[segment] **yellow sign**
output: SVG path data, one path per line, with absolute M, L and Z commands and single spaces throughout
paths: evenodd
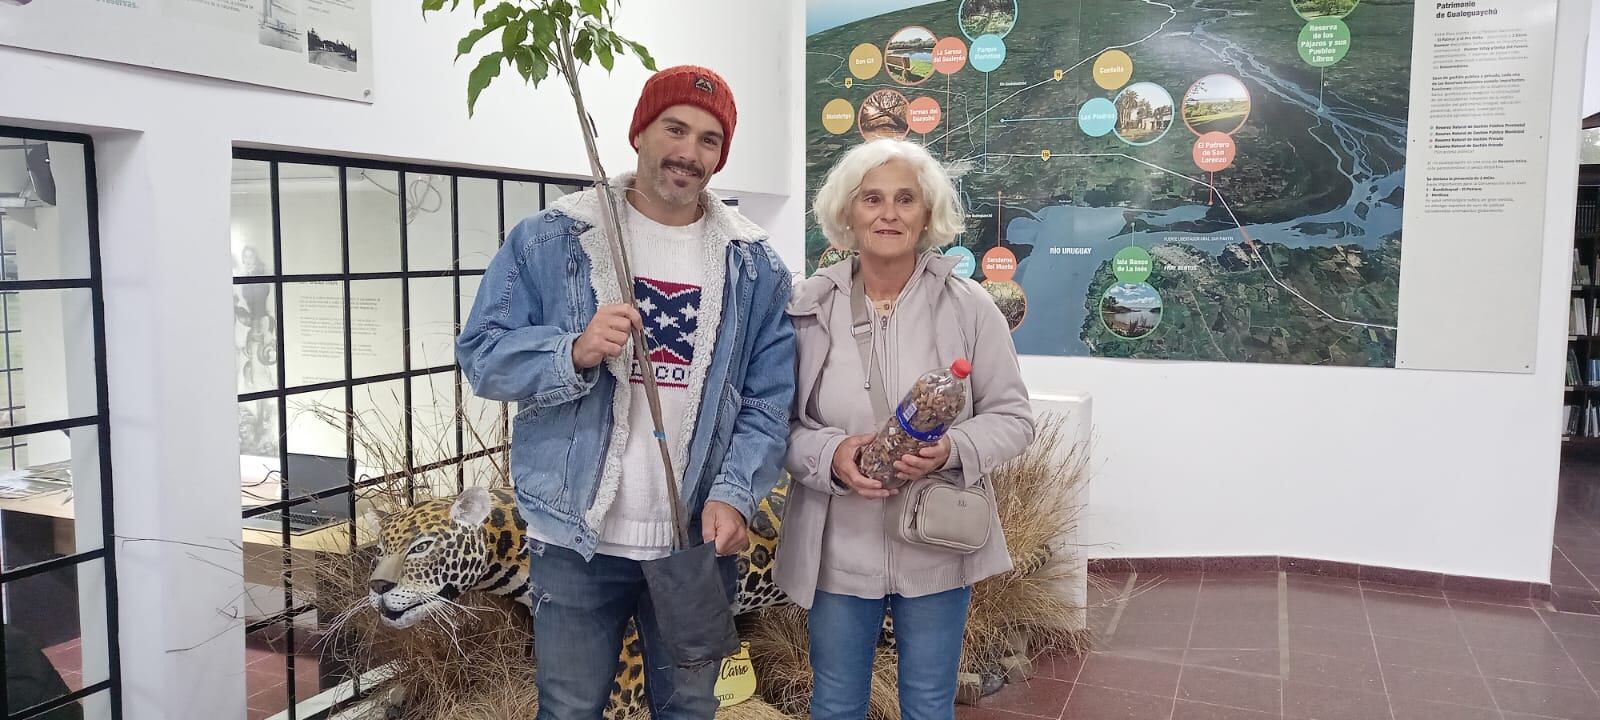
M 1047 149 L 1041 150 L 1041 156 L 1043 160 L 1048 161 L 1051 156 L 1051 151 Z
M 1121 87 L 1130 80 L 1133 70 L 1133 63 L 1128 54 L 1120 50 L 1110 50 L 1099 56 L 1094 65 L 1093 74 L 1096 84 L 1107 90 L 1113 90 Z
M 823 109 L 821 121 L 824 128 L 829 132 L 836 135 L 844 133 L 852 127 L 855 117 L 855 110 L 848 101 L 842 98 L 836 98 L 828 103 Z
M 721 707 L 729 707 L 744 702 L 754 695 L 756 688 L 756 674 L 749 656 L 749 644 L 745 641 L 737 653 L 722 662 L 719 677 L 715 687 L 715 693 Z
M 867 80 L 877 75 L 883 65 L 883 53 L 877 46 L 865 43 L 855 47 L 852 51 L 848 61 L 849 71 L 856 79 Z
M 1056 69 L 1053 75 L 1053 79 L 1058 82 L 1062 80 L 1064 76 L 1064 71 L 1061 69 Z

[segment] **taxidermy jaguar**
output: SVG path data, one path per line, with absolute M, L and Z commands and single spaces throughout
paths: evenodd
M 474 590 L 511 598 L 531 608 L 528 556 L 525 545 L 526 524 L 516 509 L 512 490 L 474 487 L 455 498 L 431 499 L 391 513 L 372 513 L 369 519 L 379 530 L 379 555 L 369 583 L 369 602 L 387 626 L 398 629 L 409 628 L 450 604 L 465 591 Z M 788 602 L 771 578 L 779 527 L 788 486 L 782 483 L 760 503 L 749 525 L 750 546 L 739 555 L 739 587 L 733 611 L 737 614 Z M 613 681 L 606 718 L 625 718 L 648 710 L 643 685 L 644 668 L 641 641 L 631 625 L 620 651 L 620 671 Z

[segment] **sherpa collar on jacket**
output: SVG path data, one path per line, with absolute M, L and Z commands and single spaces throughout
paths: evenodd
M 728 242 L 747 243 L 763 242 L 769 239 L 769 234 L 759 226 L 723 203 L 722 199 L 707 189 L 700 193 L 700 203 L 704 210 L 708 235 L 720 238 Z M 550 208 L 590 227 L 603 227 L 599 193 L 591 187 L 579 192 L 563 196 L 550 204 Z M 620 203 L 636 174 L 629 172 L 611 178 L 612 195 Z

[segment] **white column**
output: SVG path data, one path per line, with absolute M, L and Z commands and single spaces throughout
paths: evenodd
M 1048 415 L 1060 417 L 1059 438 L 1055 447 L 1055 464 L 1066 464 L 1070 458 L 1072 463 L 1066 467 L 1080 467 L 1085 479 L 1073 488 L 1066 507 L 1076 509 L 1076 522 L 1055 541 L 1056 552 L 1066 553 L 1068 572 L 1063 574 L 1058 589 L 1067 602 L 1079 609 L 1070 620 L 1075 628 L 1087 630 L 1087 568 L 1088 552 L 1083 543 L 1082 525 L 1088 513 L 1093 465 L 1089 462 L 1093 432 L 1092 396 L 1085 393 L 1074 395 L 1031 395 L 1031 405 L 1040 424 Z
M 117 532 L 122 538 L 152 538 L 154 542 L 123 539 L 118 548 L 124 715 L 128 720 L 191 718 L 241 719 L 245 717 L 244 624 L 235 617 L 244 582 L 234 569 L 241 567 L 236 390 L 234 374 L 228 204 L 231 146 L 222 136 L 197 137 L 192 131 L 97 134 L 101 253 L 104 274 Z

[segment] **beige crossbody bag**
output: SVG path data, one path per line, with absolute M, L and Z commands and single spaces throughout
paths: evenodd
M 894 536 L 909 543 L 943 548 L 964 554 L 975 552 L 988 544 L 991 528 L 992 504 L 986 488 L 987 478 L 981 479 L 973 487 L 964 488 L 946 479 L 944 472 L 936 471 L 900 488 L 899 494 L 887 498 L 889 530 Z M 875 417 L 881 421 L 892 416 L 885 394 L 887 390 L 875 359 L 875 330 L 866 310 L 865 295 L 858 271 L 853 275 L 851 304 L 853 317 L 852 331 L 857 343 L 866 382 L 864 387 L 873 402 Z

